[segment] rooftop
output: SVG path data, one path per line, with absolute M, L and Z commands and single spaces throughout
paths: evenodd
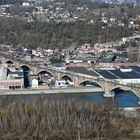
M 67 70 L 73 72 L 87 75 L 94 76 L 101 76 L 107 79 L 115 79 L 113 80 L 118 79 L 140 79 L 140 67 L 138 66 L 131 66 L 127 67 L 123 66 L 124 67 L 118 67 L 110 69 L 106 68 L 105 70 L 105 68 L 103 69 L 89 70 L 83 67 L 68 67 Z

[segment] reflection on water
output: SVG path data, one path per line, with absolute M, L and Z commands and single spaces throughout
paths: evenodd
M 116 102 L 118 105 L 118 106 L 122 108 L 127 107 L 137 107 L 138 105 L 139 98 L 133 93 L 129 91 L 119 91 L 117 92 L 116 93 L 115 98 Z
M 106 99 L 104 98 L 103 93 L 84 93 L 86 94 L 80 93 L 82 94 L 55 94 L 39 95 L 16 95 L 8 96 L 9 101 L 12 102 L 10 101 L 25 100 L 29 101 L 32 100 L 37 100 L 41 98 L 45 99 L 46 98 L 50 100 L 73 100 L 79 102 L 77 101 L 92 102 L 100 103 L 100 104 L 105 102 Z M 117 91 L 115 95 L 115 98 L 113 99 L 112 100 L 116 102 L 118 107 L 124 108 L 127 107 L 137 107 L 138 105 L 138 97 L 133 93 L 129 91 Z

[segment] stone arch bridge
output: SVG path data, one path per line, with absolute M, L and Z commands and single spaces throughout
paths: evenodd
M 65 76 L 69 77 L 73 82 L 74 84 L 74 86 L 80 86 L 81 84 L 82 83 L 86 81 L 90 81 L 94 83 L 100 87 L 105 91 L 105 96 L 108 97 L 112 96 L 114 94 L 114 90 L 116 89 L 129 90 L 133 92 L 139 97 L 140 97 L 140 86 L 134 84 L 130 84 L 124 85 L 126 84 L 121 84 L 118 82 L 114 80 L 107 79 L 99 77 L 87 75 L 79 73 L 76 73 L 64 70 L 59 70 L 59 73 L 57 70 L 53 70 L 54 73 L 56 73 L 57 78 L 60 79 Z
M 114 90 L 119 88 L 123 90 L 130 90 L 135 93 L 139 98 L 140 96 L 140 86 L 139 86 L 132 84 L 126 84 L 128 85 L 121 84 L 115 81 L 116 80 L 111 80 L 99 77 L 86 75 L 79 73 L 75 73 L 70 71 L 64 70 L 59 70 L 52 67 L 43 68 L 38 65 L 30 63 L 31 62 L 21 61 L 22 60 L 6 59 L 6 58 L 1 56 L 2 60 L 3 58 L 5 63 L 10 62 L 14 63 L 12 64 L 17 68 L 21 68 L 19 67 L 25 66 L 29 67 L 30 70 L 32 74 L 37 75 L 42 71 L 46 71 L 48 73 L 55 79 L 63 79 L 61 78 L 65 76 L 69 77 L 74 84 L 74 86 L 79 86 L 82 82 L 86 81 L 90 81 L 94 82 L 102 88 L 105 92 L 105 96 L 110 97 L 108 96 L 112 96 Z

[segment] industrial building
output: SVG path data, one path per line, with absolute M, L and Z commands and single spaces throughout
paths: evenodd
M 18 71 L 13 72 L 9 71 L 6 64 L 4 65 L 1 64 L 0 67 L 0 89 L 22 89 L 23 85 L 23 79 L 22 72 L 17 70 Z

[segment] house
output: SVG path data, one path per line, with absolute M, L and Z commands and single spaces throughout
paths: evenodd
M 29 7 L 30 5 L 30 3 L 28 2 L 23 2 L 22 5 L 24 7 Z
M 32 79 L 32 88 L 38 88 L 38 84 L 39 86 L 38 81 L 37 79 Z
M 13 79 L 9 80 L 1 80 L 0 83 L 0 89 L 22 89 L 23 85 L 23 80 L 21 79 Z

